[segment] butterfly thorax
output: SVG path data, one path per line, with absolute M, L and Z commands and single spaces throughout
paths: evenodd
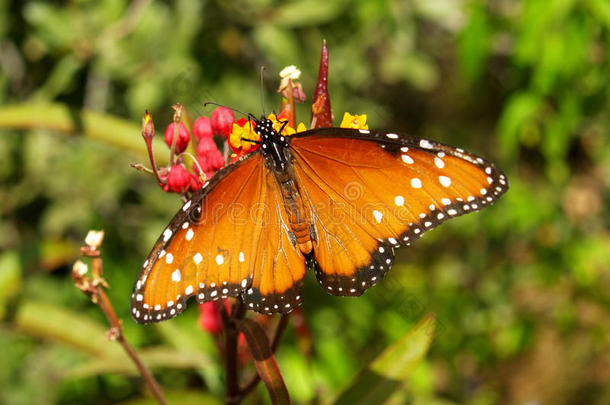
M 288 142 L 284 136 L 273 129 L 273 123 L 269 119 L 262 117 L 256 124 L 255 130 L 261 137 L 261 152 L 265 160 L 266 165 L 274 175 L 280 187 L 284 209 L 288 215 L 289 224 L 291 229 L 291 237 L 293 245 L 297 245 L 303 254 L 309 254 L 312 250 L 312 231 L 311 222 L 304 207 L 303 200 L 294 175 L 292 155 L 290 151 Z

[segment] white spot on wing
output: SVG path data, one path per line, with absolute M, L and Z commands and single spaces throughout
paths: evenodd
M 382 223 L 381 222 L 383 215 L 380 211 L 374 209 L 373 214 L 375 218 L 378 223 Z
M 393 133 L 390 133 L 386 134 L 387 138 L 392 139 L 397 139 L 400 137 L 397 134 Z
M 224 259 L 222 255 L 220 254 L 219 253 L 216 257 L 216 262 L 218 266 L 219 264 L 219 266 L 223 264 L 224 263 Z
M 192 201 L 190 200 L 186 202 L 183 207 L 182 210 L 185 211 L 189 209 L 192 203 Z
M 245 262 L 245 257 L 243 252 L 240 252 L 239 255 L 239 259 L 238 259 L 241 263 Z
M 409 155 L 405 154 L 404 154 L 401 156 L 403 161 L 408 164 L 413 164 L 414 162 L 414 161 Z
M 451 184 L 451 180 L 449 177 L 445 176 L 439 176 L 439 181 L 443 187 L 449 187 Z
M 417 189 L 422 187 L 422 183 L 420 179 L 418 178 L 414 178 L 412 179 L 411 180 L 411 185 L 412 187 Z
M 403 206 L 405 201 L 403 196 L 399 195 L 395 197 L 394 201 L 397 206 Z
M 171 237 L 173 232 L 168 228 L 163 233 L 163 242 L 167 242 Z
M 445 164 L 443 160 L 441 158 L 437 157 L 435 157 L 434 161 L 436 166 L 439 168 L 444 168 Z
M 172 274 L 171 279 L 172 277 L 172 281 L 179 282 L 180 282 L 181 278 L 181 273 L 179 269 L 176 269 Z
M 192 229 L 188 229 L 188 230 L 185 236 L 186 240 L 189 241 L 193 238 L 194 235 L 194 231 Z
M 200 253 L 196 253 L 193 257 L 195 264 L 197 264 L 197 265 L 201 263 L 203 258 L 201 254 Z
M 432 142 L 431 144 L 428 140 L 422 139 L 421 139 L 419 144 L 421 148 L 429 149 L 433 148 Z
M 171 264 L 173 261 L 173 255 L 170 253 L 169 252 L 166 256 L 166 260 L 165 258 L 167 264 Z

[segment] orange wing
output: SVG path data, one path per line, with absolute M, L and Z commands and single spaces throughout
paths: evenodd
M 408 245 L 431 229 L 450 218 L 483 208 L 498 199 L 508 188 L 506 177 L 490 163 L 460 149 L 421 139 L 409 138 L 399 134 L 347 129 L 330 128 L 305 132 L 291 137 L 291 148 L 295 157 L 295 172 L 302 196 L 309 204 L 310 213 L 316 233 L 313 258 L 309 262 L 323 288 L 335 295 L 361 295 L 366 289 L 380 280 L 393 264 L 395 246 Z
M 159 238 L 144 264 L 133 291 L 131 307 L 132 316 L 139 323 L 156 322 L 174 317 L 183 311 L 190 296 L 195 296 L 199 303 L 241 295 L 249 308 L 265 313 L 288 312 L 300 304 L 300 297 L 305 268 L 305 259 L 291 242 L 277 181 L 265 166 L 261 154 L 254 153 L 221 170 L 185 204 Z

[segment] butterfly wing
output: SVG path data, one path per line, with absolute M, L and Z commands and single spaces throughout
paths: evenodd
M 157 241 L 144 264 L 133 291 L 131 307 L 132 318 L 141 323 L 156 322 L 174 317 L 183 311 L 190 296 L 195 296 L 199 303 L 241 295 L 249 307 L 260 312 L 287 312 L 298 305 L 306 261 L 290 241 L 279 189 L 273 175 L 266 169 L 261 154 L 253 153 L 222 169 L 181 208 Z
M 316 234 L 313 258 L 310 262 L 322 287 L 333 295 L 360 295 L 369 287 L 379 281 L 392 265 L 395 247 L 412 243 L 426 231 L 435 227 L 450 218 L 481 209 L 497 200 L 508 188 L 507 177 L 492 164 L 461 149 L 421 139 L 407 137 L 399 134 L 349 129 L 325 128 L 296 134 L 289 140 L 294 157 L 295 174 L 303 197 L 309 204 L 310 213 Z

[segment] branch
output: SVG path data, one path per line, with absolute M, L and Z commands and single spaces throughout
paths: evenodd
M 92 278 L 86 276 L 88 269 L 86 265 L 80 260 L 75 263 L 73 267 L 72 276 L 76 286 L 91 298 L 92 302 L 99 306 L 106 316 L 110 324 L 110 328 L 108 334 L 108 339 L 118 341 L 127 353 L 134 363 L 159 404 L 164 405 L 168 405 L 159 386 L 153 376 L 143 363 L 132 346 L 128 343 L 123 334 L 121 322 L 116 313 L 110 301 L 105 293 L 104 288 L 108 286 L 102 275 L 102 262 L 99 249 L 101 245 L 104 235 L 103 231 L 90 231 L 85 241 L 87 246 L 81 247 L 81 255 L 91 258 Z

